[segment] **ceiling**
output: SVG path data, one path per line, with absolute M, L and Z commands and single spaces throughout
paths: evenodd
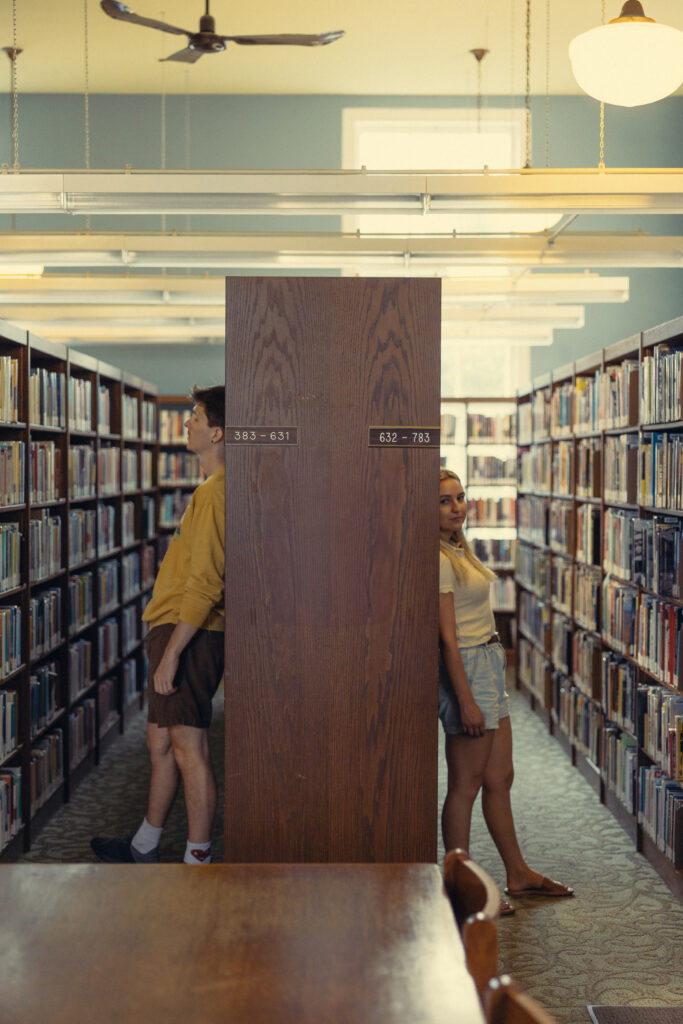
M 256 0 L 240 5 L 224 0 L 211 0 L 217 31 L 225 34 L 316 33 L 343 28 L 346 37 L 325 47 L 247 47 L 229 44 L 225 53 L 205 56 L 195 65 L 159 62 L 182 46 L 182 38 L 148 28 L 113 20 L 101 10 L 98 0 L 6 0 L 0 19 L 2 46 L 13 46 L 12 8 L 16 5 L 16 42 L 23 50 L 17 66 L 19 92 L 83 93 L 85 81 L 85 27 L 87 10 L 89 92 L 97 93 L 332 94 L 464 95 L 477 93 L 476 62 L 468 51 L 479 46 L 490 50 L 482 65 L 484 94 L 524 94 L 525 0 L 479 0 L 470 4 L 453 0 L 432 0 L 422 8 L 411 0 Z M 546 93 L 546 53 L 550 55 L 548 90 L 551 94 L 578 94 L 566 51 L 572 37 L 601 23 L 601 0 L 533 0 L 531 35 L 531 93 Z M 129 0 L 128 6 L 138 14 L 196 31 L 205 0 Z M 645 13 L 657 21 L 683 30 L 682 0 L 645 0 Z M 618 17 L 623 0 L 606 0 L 606 19 Z
M 617 169 L 599 175 L 595 169 L 558 178 L 557 171 L 513 171 L 508 182 L 486 173 L 441 180 L 442 202 L 460 203 L 467 210 L 538 210 L 549 204 L 558 214 L 557 226 L 544 234 L 490 237 L 439 236 L 427 217 L 410 239 L 376 233 L 261 235 L 169 231 L 109 233 L 89 231 L 6 232 L 0 236 L 0 316 L 52 338 L 82 346 L 91 343 L 201 342 L 222 337 L 222 272 L 317 272 L 441 275 L 444 279 L 444 338 L 551 344 L 555 328 L 582 327 L 585 302 L 628 300 L 627 267 L 683 267 L 683 238 L 574 232 L 577 213 L 629 213 L 637 202 L 646 212 L 683 213 L 683 174 L 680 170 L 625 179 Z M 345 38 L 321 48 L 228 46 L 226 53 L 205 56 L 193 66 L 159 61 L 185 44 L 183 38 L 108 18 L 96 0 L 7 0 L 0 15 L 0 45 L 22 47 L 15 69 L 18 93 L 82 93 L 86 91 L 85 28 L 87 20 L 87 91 L 91 93 L 214 94 L 477 95 L 477 65 L 469 50 L 481 46 L 490 50 L 482 65 L 483 95 L 524 94 L 526 0 L 481 0 L 477 3 L 435 0 L 420 10 L 406 0 L 252 0 L 238 9 L 224 0 L 211 0 L 217 31 L 232 35 L 345 30 Z M 70 189 L 64 173 L 54 187 L 29 169 L 0 176 L 0 212 L 14 211 L 22 187 L 27 201 L 69 203 L 75 195 L 97 212 L 97 203 L 139 203 L 136 190 L 148 191 L 151 204 L 144 212 L 206 212 L 207 188 L 216 188 L 213 203 L 246 202 L 268 214 L 287 213 L 295 199 L 303 213 L 313 213 L 324 200 L 332 213 L 344 214 L 369 188 L 372 204 L 406 203 L 421 215 L 438 190 L 421 171 L 410 188 L 392 171 L 383 183 L 361 172 L 332 181 L 329 172 L 301 172 L 297 180 L 275 183 L 278 172 L 243 172 L 239 186 L 219 171 L 207 186 L 192 171 L 180 182 L 170 168 L 148 186 L 133 172 L 117 172 L 104 186 L 101 171 L 82 176 Z M 532 0 L 530 93 L 578 94 L 566 53 L 572 37 L 601 23 L 601 0 Z M 205 0 L 129 0 L 136 13 L 195 30 Z M 683 30 L 682 0 L 645 0 L 646 15 Z M 11 281 L 3 268 L 19 261 L 45 264 L 45 276 Z M 619 16 L 622 0 L 604 0 L 607 19 Z M 163 205 L 164 190 L 181 190 L 167 210 Z M 546 270 L 572 272 L 565 280 L 545 274 Z

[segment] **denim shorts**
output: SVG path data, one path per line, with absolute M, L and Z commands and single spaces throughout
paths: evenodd
M 509 716 L 508 694 L 505 689 L 505 678 L 506 658 L 503 646 L 498 642 L 460 649 L 467 679 L 476 703 L 484 716 L 486 730 L 492 730 L 498 728 L 500 720 Z M 439 716 L 446 734 L 452 735 L 463 734 L 463 730 L 457 698 L 453 690 L 441 652 L 439 652 Z

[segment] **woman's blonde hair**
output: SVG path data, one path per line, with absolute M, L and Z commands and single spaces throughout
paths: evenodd
M 495 574 L 484 565 L 476 556 L 471 549 L 466 539 L 462 528 L 453 531 L 450 540 L 464 551 L 464 559 L 478 572 L 488 580 L 492 580 L 496 578 Z M 464 582 L 466 571 L 461 559 L 453 553 L 452 549 L 441 540 L 440 545 L 440 551 L 448 558 L 452 565 L 455 573 L 456 579 L 459 584 Z M 446 480 L 454 479 L 461 483 L 460 479 L 455 472 L 445 469 L 440 470 L 440 483 Z

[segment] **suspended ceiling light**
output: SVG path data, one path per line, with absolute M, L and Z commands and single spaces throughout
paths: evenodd
M 674 92 L 683 80 L 683 32 L 671 27 L 658 24 L 652 19 L 645 16 L 642 4 L 637 0 L 626 0 L 619 17 L 602 26 L 590 30 L 574 38 L 568 47 L 573 72 L 579 86 L 589 95 L 606 103 L 629 107 L 652 103 Z
M 39 264 L 28 264 L 8 263 L 0 266 L 0 278 L 25 279 L 29 279 L 41 277 L 44 272 L 44 266 Z

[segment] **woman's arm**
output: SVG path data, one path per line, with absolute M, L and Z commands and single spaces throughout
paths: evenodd
M 440 593 L 439 598 L 439 629 L 442 653 L 453 689 L 459 704 L 460 714 L 464 730 L 468 736 L 477 737 L 483 736 L 485 732 L 485 719 L 474 699 L 466 676 L 463 662 L 456 638 L 456 626 L 453 593 Z

